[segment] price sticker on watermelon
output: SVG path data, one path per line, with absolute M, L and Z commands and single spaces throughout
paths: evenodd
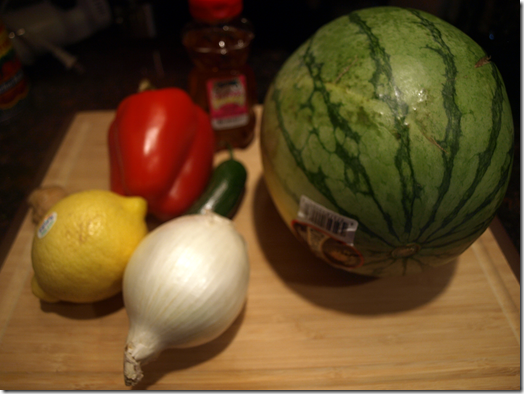
M 358 225 L 358 221 L 339 214 L 315 202 L 304 195 L 300 197 L 299 208 L 296 219 L 292 221 L 292 226 L 295 231 L 298 238 L 306 243 L 314 254 L 331 264 L 339 268 L 350 270 L 361 266 L 365 262 L 360 252 L 354 248 L 353 244 Z

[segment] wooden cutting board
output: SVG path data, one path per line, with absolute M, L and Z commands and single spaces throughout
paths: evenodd
M 490 229 L 453 263 L 418 275 L 375 280 L 339 271 L 316 259 L 295 239 L 278 215 L 263 181 L 258 146 L 256 142 L 246 150 L 236 152 L 236 157 L 247 166 L 249 174 L 247 192 L 235 220 L 238 229 L 247 239 L 252 270 L 247 304 L 241 315 L 227 332 L 211 343 L 191 349 L 166 350 L 156 361 L 144 367 L 145 378 L 138 388 L 177 390 L 302 390 L 429 389 L 434 390 L 487 389 L 491 390 L 520 389 L 520 288 Z M 23 390 L 125 389 L 122 370 L 124 345 L 128 327 L 128 319 L 120 295 L 98 303 L 86 305 L 42 303 L 31 294 L 30 285 L 32 273 L 30 253 L 34 227 L 28 214 L 0 272 L 0 389 Z M 71 192 L 95 188 L 108 189 L 108 161 L 106 133 L 114 112 L 78 113 L 44 179 L 43 185 L 59 184 Z M 217 156 L 217 162 L 225 158 L 224 153 Z

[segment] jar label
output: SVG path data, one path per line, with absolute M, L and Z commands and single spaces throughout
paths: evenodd
M 244 126 L 249 123 L 249 117 L 247 105 L 247 98 L 246 79 L 244 75 L 240 75 L 230 78 L 221 78 L 211 79 L 207 81 L 207 88 L 211 121 L 212 127 L 216 130 L 220 130 Z

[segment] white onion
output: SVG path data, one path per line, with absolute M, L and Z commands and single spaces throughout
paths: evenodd
M 126 268 L 123 283 L 123 295 L 130 326 L 125 348 L 124 373 L 126 385 L 135 385 L 143 376 L 141 365 L 153 360 L 162 350 L 172 347 L 181 348 L 195 346 L 206 343 L 216 338 L 228 328 L 239 314 L 245 302 L 249 278 L 249 264 L 246 243 L 230 220 L 211 212 L 199 215 L 183 216 L 165 223 L 146 236 L 136 249 Z

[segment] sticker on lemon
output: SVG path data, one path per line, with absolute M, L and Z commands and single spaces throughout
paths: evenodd
M 50 302 L 67 301 L 77 303 L 87 303 L 99 301 L 115 295 L 121 291 L 123 274 L 128 261 L 135 249 L 148 231 L 146 222 L 147 202 L 142 197 L 124 197 L 112 192 L 101 190 L 88 190 L 69 195 L 52 206 L 36 228 L 31 253 L 34 274 L 31 285 L 33 293 L 44 301 Z

